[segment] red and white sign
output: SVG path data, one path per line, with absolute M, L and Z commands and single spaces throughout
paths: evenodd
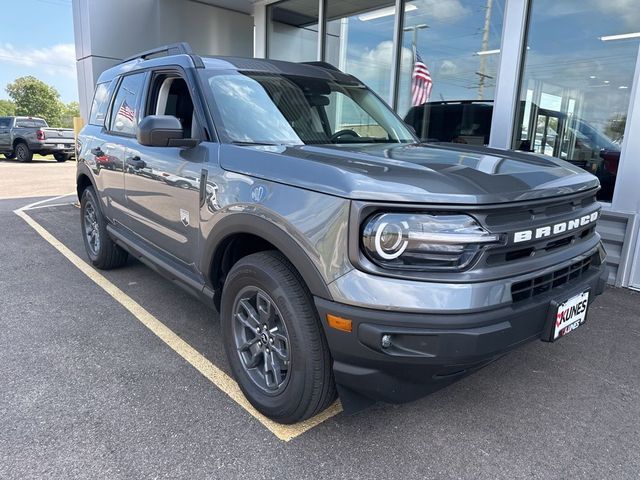
M 580 294 L 575 296 L 558 306 L 554 327 L 554 333 L 553 338 L 554 340 L 569 333 L 586 321 L 586 315 L 588 304 L 589 292 L 585 291 Z

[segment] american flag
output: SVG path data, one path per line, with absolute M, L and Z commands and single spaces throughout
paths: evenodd
M 417 51 L 414 52 L 414 65 L 412 75 L 411 91 L 412 97 L 412 106 L 418 106 L 428 102 L 431 94 L 433 83 L 430 73 L 426 65 L 422 60 Z
M 122 116 L 129 120 L 129 121 L 133 122 L 135 115 L 135 113 L 133 109 L 127 104 L 126 99 L 125 99 L 122 104 L 118 111 L 117 115 Z

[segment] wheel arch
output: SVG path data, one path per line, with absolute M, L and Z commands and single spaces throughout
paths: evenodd
M 333 299 L 320 272 L 303 248 L 291 235 L 269 221 L 251 214 L 236 213 L 221 220 L 216 224 L 210 237 L 205 244 L 203 260 L 201 267 L 216 294 L 216 304 L 218 304 L 220 295 L 226 276 L 233 265 L 241 258 L 252 253 L 267 250 L 277 250 L 290 262 L 300 275 L 312 294 L 326 299 Z

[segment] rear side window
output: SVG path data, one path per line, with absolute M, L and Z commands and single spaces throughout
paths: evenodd
M 12 119 L 4 117 L 6 118 L 0 118 L 0 128 L 9 128 L 11 124 L 11 120 Z
M 89 123 L 95 125 L 103 126 L 105 121 L 107 111 L 110 97 L 111 97 L 111 89 L 109 88 L 112 82 L 104 82 L 98 84 L 96 88 L 91 108 Z
M 145 77 L 145 73 L 138 73 L 124 77 L 119 86 L 113 104 L 110 119 L 110 131 L 121 134 L 128 135 L 135 135 L 137 123 L 137 106 L 139 97 L 141 93 Z
M 47 123 L 43 120 L 39 119 L 33 119 L 26 118 L 22 119 L 17 119 L 15 127 L 20 128 L 36 128 L 34 127 L 40 128 L 47 127 Z

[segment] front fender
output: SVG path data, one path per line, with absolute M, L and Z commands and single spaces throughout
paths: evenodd
M 200 267 L 200 272 L 210 272 L 216 255 L 230 237 L 237 234 L 250 234 L 260 237 L 275 246 L 294 266 L 300 274 L 313 295 L 330 300 L 332 297 L 327 286 L 327 282 L 308 253 L 310 245 L 303 246 L 295 240 L 293 235 L 280 227 L 275 223 L 253 213 L 242 212 L 228 213 L 217 222 L 204 244 L 202 263 Z

